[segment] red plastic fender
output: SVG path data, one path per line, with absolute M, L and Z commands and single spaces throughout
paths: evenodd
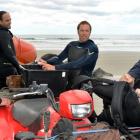
M 82 120 L 80 119 L 82 118 L 77 118 L 72 115 L 71 106 L 73 104 L 77 105 L 80 104 L 91 103 L 91 111 L 89 115 L 89 117 L 94 110 L 94 104 L 92 99 L 88 92 L 83 90 L 77 90 L 76 89 L 72 90 L 66 91 L 60 94 L 59 99 L 60 105 L 59 112 L 60 110 L 60 115 L 66 118 L 78 120 L 78 119 Z M 87 115 L 86 117 L 88 117 Z
M 12 116 L 12 110 L 11 112 L 12 106 L 7 107 L 5 106 L 2 107 L 1 105 L 0 110 L 0 140 L 14 140 L 14 137 L 17 132 L 22 131 L 28 131 L 28 128 L 21 126 L 21 124 L 14 120 Z
M 26 41 L 15 36 L 13 37 L 13 41 L 15 48 L 16 52 L 16 56 L 20 64 L 25 64 L 33 62 L 36 58 L 37 56 L 36 50 L 34 46 L 30 43 Z

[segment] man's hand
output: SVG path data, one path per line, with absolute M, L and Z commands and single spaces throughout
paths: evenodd
M 129 83 L 129 84 L 133 84 L 135 79 L 135 78 L 130 75 L 127 73 L 123 75 L 120 79 L 120 81 L 125 81 Z
M 11 104 L 11 100 L 7 98 L 3 97 L 1 98 L 1 102 L 0 106 L 9 106 Z
M 55 66 L 52 65 L 47 63 L 47 62 L 42 59 L 41 58 L 38 62 L 39 65 L 41 65 L 43 70 L 55 70 Z
M 42 67 L 43 70 L 55 70 L 55 66 L 48 64 L 43 64 Z
M 138 96 L 140 97 L 140 88 L 137 88 L 135 91 Z

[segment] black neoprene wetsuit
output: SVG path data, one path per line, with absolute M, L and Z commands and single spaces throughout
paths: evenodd
M 8 29 L 0 27 L 0 88 L 1 88 L 5 86 L 6 86 L 6 77 L 10 75 L 15 74 L 20 71 L 19 65 L 17 59 L 16 60 L 15 50 L 12 38 L 13 36 L 12 34 Z
M 85 42 L 73 41 L 68 44 L 65 48 L 57 57 L 53 57 L 53 58 L 46 61 L 49 63 L 55 65 L 56 70 L 63 70 L 61 69 L 68 70 L 73 70 L 80 69 L 80 75 L 84 75 L 91 76 L 92 74 L 92 72 L 96 64 L 96 62 L 98 58 L 98 48 L 96 44 L 91 40 L 90 39 Z M 68 62 L 66 63 L 62 63 L 64 59 L 68 59 Z
M 128 73 L 135 78 L 140 79 L 140 59 L 129 71 Z

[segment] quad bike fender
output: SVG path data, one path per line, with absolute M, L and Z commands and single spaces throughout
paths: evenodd
M 9 120 L 10 119 L 12 118 L 9 118 L 10 108 L 6 107 L 0 107 L 0 140 L 14 140 L 14 139 L 13 135 L 14 137 L 14 132 L 12 128 L 10 127 Z
M 28 129 L 22 126 L 21 125 L 21 124 L 17 122 L 17 121 L 13 119 L 11 111 L 12 110 L 12 106 L 7 107 L 3 106 L 4 107 L 0 107 L 0 140 L 14 140 L 14 138 L 15 134 L 19 131 L 27 131 Z

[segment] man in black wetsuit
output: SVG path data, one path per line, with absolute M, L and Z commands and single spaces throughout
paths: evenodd
M 98 56 L 98 49 L 96 44 L 90 39 L 89 39 L 91 32 L 92 28 L 90 24 L 86 21 L 82 21 L 78 24 L 77 29 L 79 37 L 79 41 L 73 41 L 69 43 L 61 53 L 57 56 L 49 59 L 50 60 L 45 61 L 41 59 L 38 62 L 38 64 L 40 64 L 44 70 L 79 70 L 78 75 L 84 75 L 91 76 L 94 68 L 95 67 Z M 64 60 L 67 59 L 68 61 L 67 63 L 63 63 L 63 59 Z
M 128 125 L 133 126 L 140 126 L 140 59 L 127 73 L 121 76 L 120 81 L 124 81 L 127 82 L 123 92 L 122 94 L 124 94 L 124 98 L 122 104 L 123 111 L 124 115 L 124 120 Z M 115 94 L 119 94 L 114 92 L 114 86 L 115 82 L 111 84 L 104 84 L 104 82 L 100 81 L 96 82 L 94 82 L 94 93 L 95 93 L 100 97 L 103 99 L 104 103 L 104 109 L 102 113 L 98 116 L 98 121 L 108 121 L 109 123 L 113 123 L 112 122 L 110 115 L 110 110 L 108 107 L 108 105 L 110 105 L 112 101 L 113 95 Z
M 0 88 L 1 88 L 6 86 L 6 78 L 7 76 L 15 74 L 20 73 L 20 67 L 16 58 L 14 45 L 12 39 L 13 35 L 12 34 L 9 30 L 11 27 L 11 18 L 9 13 L 5 11 L 0 11 Z

